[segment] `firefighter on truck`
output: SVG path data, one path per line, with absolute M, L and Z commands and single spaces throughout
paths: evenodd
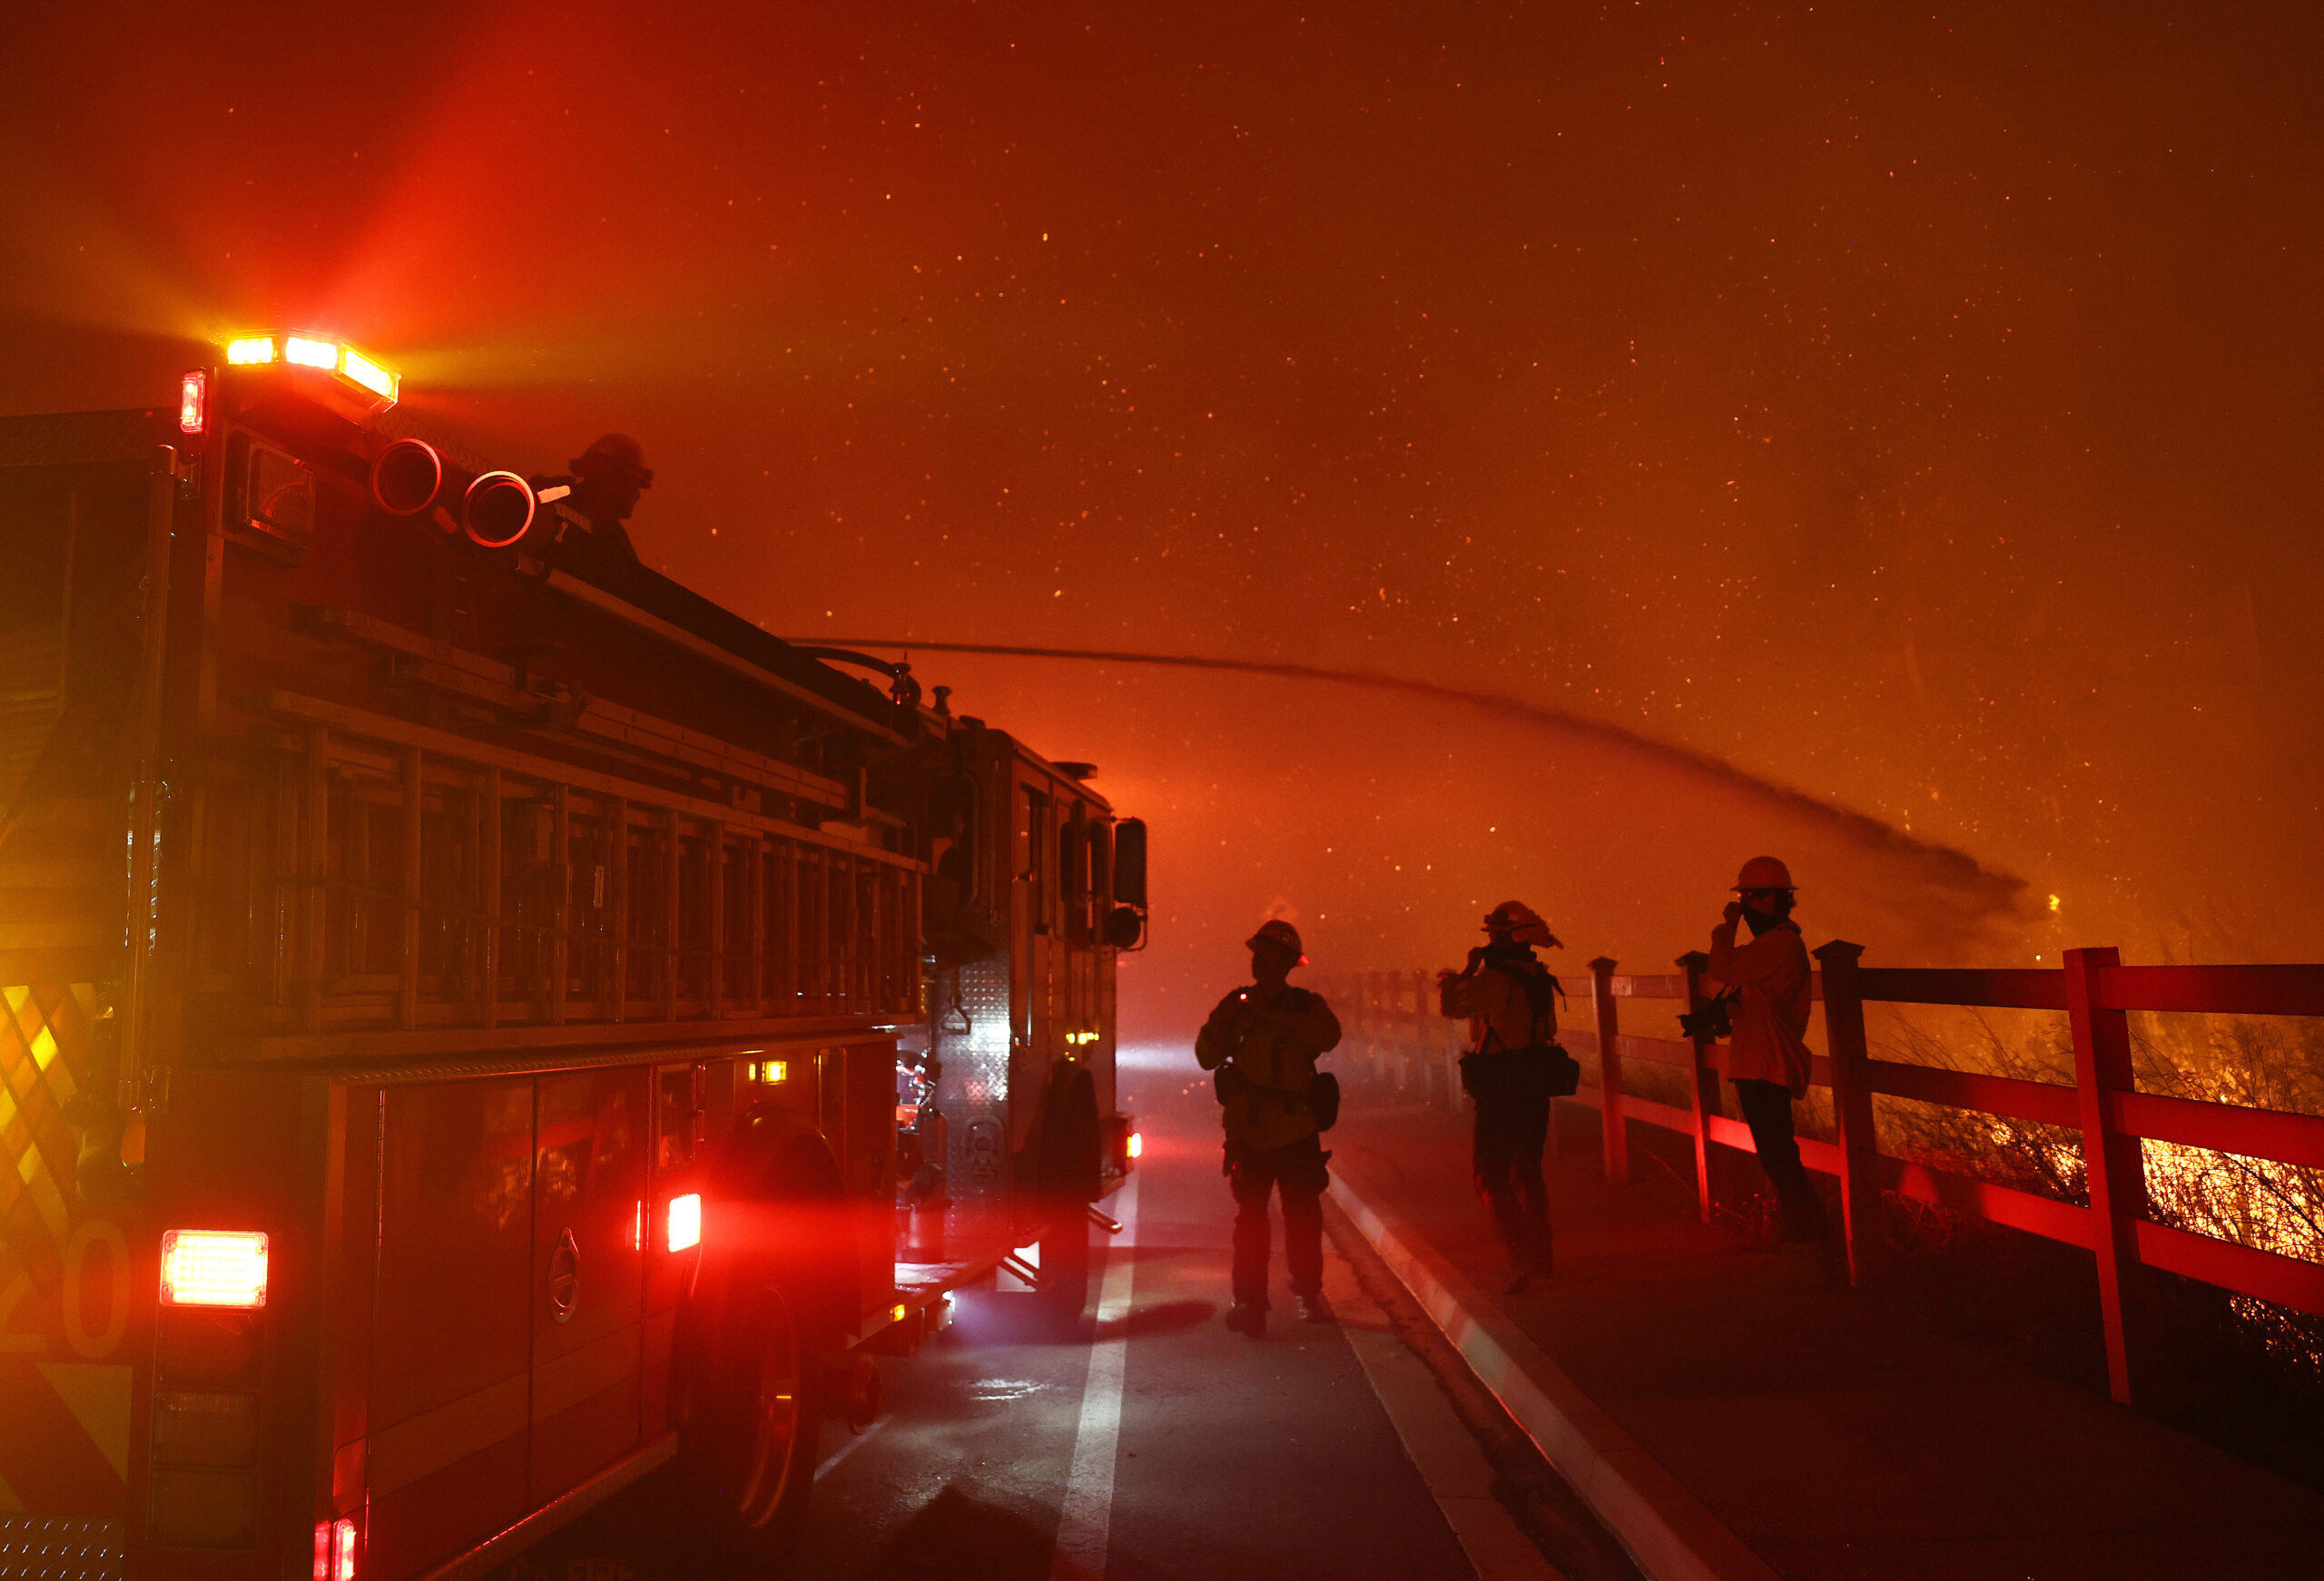
M 1045 1272 L 1086 1258 L 1093 1203 L 1124 1178 L 1136 1144 L 1114 1091 L 1114 971 L 1146 932 L 1144 827 L 1003 731 L 842 672 L 617 553 L 563 494 L 417 432 L 390 368 L 333 336 L 289 330 L 240 337 L 152 408 L 0 419 L 0 1546 L 12 1576 L 395 1578 L 480 1574 L 657 1468 L 707 1553 L 780 1565 L 805 1510 L 822 1419 L 877 1411 L 877 1355 L 907 1353 L 945 1317 L 947 1291 L 1039 1241 Z M 1059 1272 L 1046 1294 L 1072 1302 L 1087 1293 Z

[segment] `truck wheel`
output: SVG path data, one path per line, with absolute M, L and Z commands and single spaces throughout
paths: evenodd
M 1068 1215 L 1063 1222 L 1054 1223 L 1040 1242 L 1041 1297 L 1059 1315 L 1078 1320 L 1088 1308 L 1092 1272 L 1091 1229 L 1084 1205 L 1066 1203 L 1061 1209 Z
M 678 1509 L 707 1572 L 730 1565 L 754 1576 L 786 1575 L 808 1509 L 831 1363 L 840 1352 L 855 1300 L 855 1246 L 836 1164 L 822 1137 L 802 1120 L 762 1107 L 741 1120 L 713 1170 L 704 1232 L 704 1259 L 681 1314 L 674 1362 L 675 1417 L 680 1434 Z
M 680 1465 L 686 1529 L 712 1562 L 745 1561 L 755 1573 L 782 1573 L 793 1556 L 805 1515 L 816 1465 L 820 1403 L 815 1394 L 816 1368 L 791 1301 L 776 1283 L 737 1293 L 716 1333 L 707 1337 L 683 1407 Z
M 1100 1183 L 1102 1137 L 1094 1083 L 1089 1071 L 1071 1064 L 1060 1064 L 1053 1077 L 1043 1110 L 1041 1177 L 1048 1219 L 1040 1246 L 1044 1296 L 1057 1311 L 1078 1318 L 1088 1306 L 1091 1263 L 1091 1228 L 1087 1207 L 1097 1195 Z

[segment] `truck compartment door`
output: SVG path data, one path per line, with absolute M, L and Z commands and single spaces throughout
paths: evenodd
M 639 1444 L 644 1248 L 655 1217 L 648 1197 L 646 1163 L 650 1141 L 649 1067 L 630 1066 L 539 1076 L 534 1181 L 530 1498 L 538 1506 Z
M 533 1225 L 534 1082 L 515 1078 L 388 1089 L 385 1099 L 376 1321 L 373 1331 L 368 1570 L 379 1575 L 409 1575 L 469 1547 L 521 1517 L 526 1509 L 530 1347 L 529 1268 Z

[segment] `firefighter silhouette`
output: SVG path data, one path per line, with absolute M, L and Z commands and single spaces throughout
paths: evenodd
M 1543 919 L 1527 905 L 1512 899 L 1496 907 L 1482 920 L 1488 942 L 1472 949 L 1462 970 L 1439 972 L 1440 1012 L 1470 1022 L 1472 1050 L 1461 1059 L 1462 1079 L 1473 1105 L 1472 1169 L 1476 1187 L 1487 1202 L 1510 1261 L 1503 1293 L 1514 1293 L 1553 1269 L 1552 1242 L 1541 1164 L 1552 1096 L 1572 1093 L 1579 1068 L 1554 1043 L 1556 980 L 1534 954 L 1534 947 L 1560 947 Z
M 1785 863 L 1765 855 L 1744 863 L 1720 923 L 1714 928 L 1707 973 L 1728 991 L 1732 1031 L 1725 1070 L 1751 1133 L 1761 1166 L 1779 1196 L 1781 1243 L 1812 1249 L 1821 1242 L 1827 1223 L 1823 1203 L 1807 1174 L 1796 1140 L 1792 1102 L 1807 1092 L 1813 1058 L 1804 1040 L 1812 998 L 1811 965 L 1800 929 L 1790 919 L 1797 891 Z M 1754 938 L 1745 945 L 1735 943 L 1738 924 L 1748 924 Z
M 599 549 L 634 563 L 638 557 L 625 525 L 638 504 L 643 491 L 652 486 L 654 472 L 645 466 L 641 445 L 625 434 L 609 433 L 594 441 L 581 456 L 569 461 L 574 482 L 570 504 L 586 521 L 590 538 Z
M 1269 1197 L 1280 1191 L 1289 1281 L 1304 1320 L 1328 1323 L 1334 1316 L 1323 1292 L 1321 1197 L 1329 1181 L 1319 1134 L 1336 1119 L 1337 1080 L 1316 1073 L 1315 1061 L 1341 1041 L 1339 1021 L 1321 995 L 1287 985 L 1287 974 L 1306 962 L 1298 932 L 1288 921 L 1265 921 L 1248 941 L 1254 982 L 1222 997 L 1196 1037 L 1196 1055 L 1202 1067 L 1214 1072 L 1225 1134 L 1225 1167 L 1237 1208 L 1233 1238 L 1232 1301 L 1226 1325 L 1256 1340 L 1265 1336 L 1270 1237 Z

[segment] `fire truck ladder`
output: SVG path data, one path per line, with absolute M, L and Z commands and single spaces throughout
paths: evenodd
M 191 837 L 202 875 L 188 989 L 243 1010 L 240 1030 L 258 1036 L 263 1055 L 321 1053 L 319 1038 L 353 1032 L 399 1033 L 399 1052 L 454 1046 L 473 1030 L 536 1029 L 524 1042 L 561 1043 L 678 1025 L 751 1035 L 777 1024 L 893 1022 L 917 1014 L 920 863 L 842 835 L 300 693 L 271 692 L 263 712 L 288 727 L 259 764 L 214 764 L 202 789 Z

